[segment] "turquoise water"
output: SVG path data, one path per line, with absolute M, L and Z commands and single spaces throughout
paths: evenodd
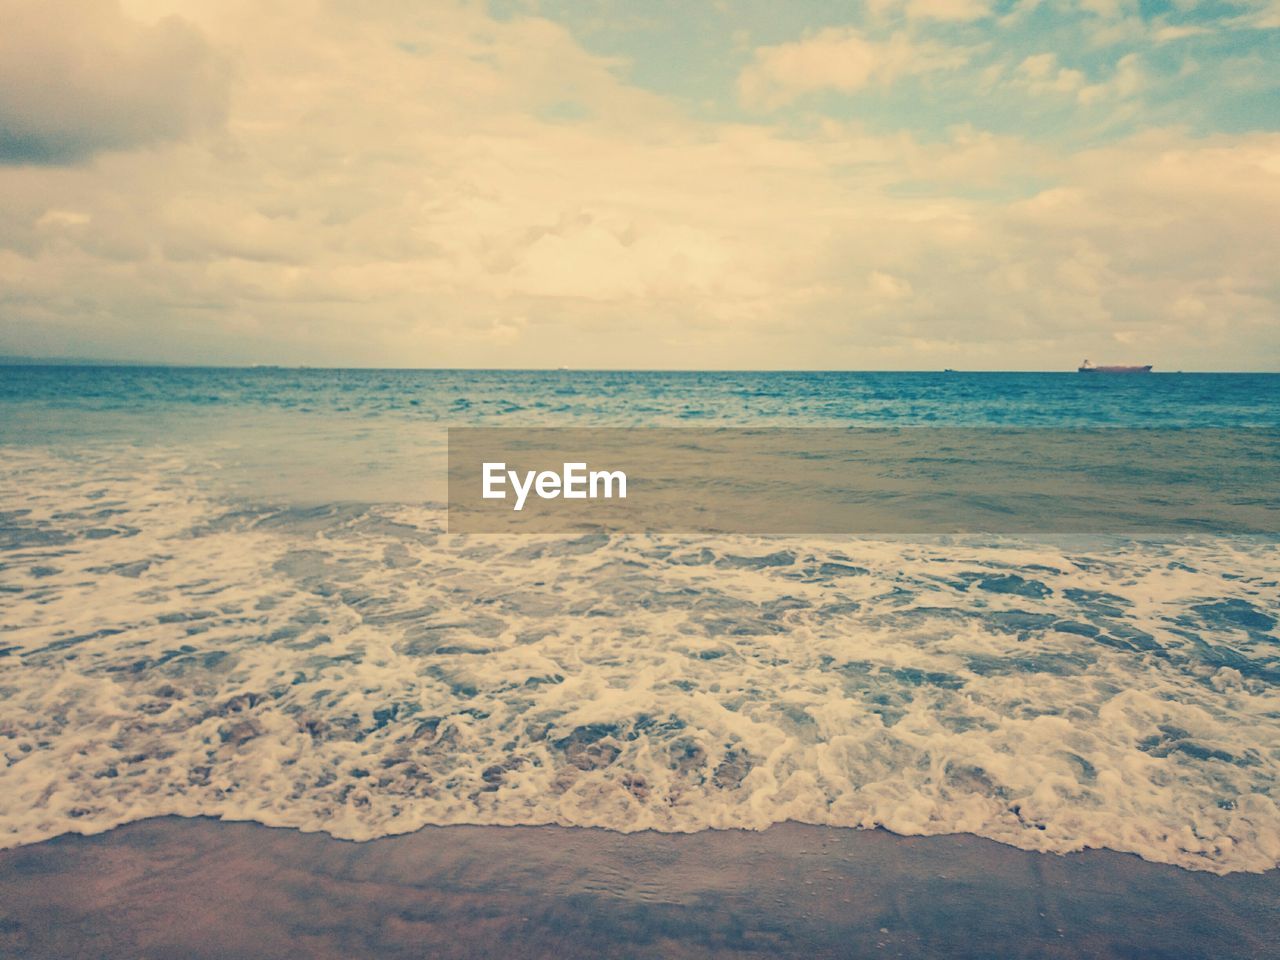
M 364 839 L 438 823 L 559 823 L 682 831 L 800 821 L 924 833 L 970 832 L 1033 850 L 1102 846 L 1217 872 L 1266 869 L 1280 862 L 1280 588 L 1280 552 L 1271 536 L 1079 537 L 449 536 L 439 501 L 446 426 L 592 425 L 1280 427 L 1280 377 L 1259 375 L 914 374 L 466 372 L 0 367 L 0 798 L 0 831 L 9 845 L 165 813 L 243 818 Z
M 1166 374 L 1119 376 L 1039 373 L 833 373 L 510 371 L 449 371 L 80 367 L 0 367 L 0 409 L 24 412 L 79 411 L 178 415 L 199 410 L 232 411 L 261 410 L 476 425 L 614 425 L 672 426 L 684 423 L 808 426 L 906 424 L 1084 426 L 1280 426 L 1280 374 Z

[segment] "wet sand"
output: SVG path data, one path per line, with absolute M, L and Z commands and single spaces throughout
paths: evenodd
M 1280 956 L 1280 871 L 1221 877 L 1155 864 L 1105 850 L 1062 856 L 1029 853 L 970 836 L 922 837 L 783 824 L 763 832 L 717 831 L 690 835 L 632 834 L 548 827 L 441 827 L 361 844 L 246 823 L 162 818 L 131 824 L 94 837 L 68 836 L 0 853 L 0 956 L 19 958 L 326 958 L 842 957 L 1087 958 L 1259 958 Z

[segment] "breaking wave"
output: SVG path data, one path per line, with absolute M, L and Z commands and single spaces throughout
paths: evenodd
M 910 539 L 627 536 L 449 537 L 438 508 L 408 504 L 269 505 L 209 489 L 210 464 L 178 448 L 77 454 L 10 447 L 0 468 L 0 518 L 0 795 L 0 843 L 15 845 L 164 814 L 222 816 L 364 839 L 447 823 L 595 825 L 621 831 L 761 828 L 785 820 L 923 834 L 969 832 L 1027 849 L 1062 852 L 1100 846 L 1216 873 L 1268 869 L 1280 863 L 1280 811 L 1272 797 L 1280 768 L 1279 553 L 1275 541 L 1218 537 L 1136 540 L 939 537 Z

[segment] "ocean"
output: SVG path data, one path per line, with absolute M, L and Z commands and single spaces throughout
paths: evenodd
M 793 536 L 664 534 L 450 535 L 444 510 L 448 426 L 1280 429 L 1280 375 L 914 373 L 682 373 L 244 369 L 0 366 L 0 845 L 14 846 L 166 814 L 245 820 L 363 840 L 440 824 L 556 824 L 673 832 L 762 827 L 787 820 L 918 834 L 971 833 L 1029 850 L 1064 852 L 1099 846 L 1201 871 L 1262 871 L 1280 864 L 1280 554 L 1274 534 Z

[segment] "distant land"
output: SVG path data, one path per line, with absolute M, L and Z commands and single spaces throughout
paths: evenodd
M 1053 369 L 990 369 L 918 368 L 893 370 L 887 369 L 837 369 L 827 368 L 805 369 L 771 368 L 742 369 L 724 368 L 711 369 L 638 367 L 634 368 L 585 367 L 429 367 L 333 366 L 323 363 L 210 362 L 80 357 L 10 355 L 0 354 L 0 367 L 15 366 L 155 367 L 180 368 L 294 370 L 351 370 L 518 371 L 597 373 L 616 372 L 633 373 L 929 373 L 965 374 L 996 373 L 1075 373 L 1075 364 Z M 1224 370 L 1190 370 L 1182 368 L 1157 368 L 1152 373 L 1195 374 L 1236 374 L 1240 373 L 1277 374 L 1277 370 L 1236 371 Z
M 189 366 L 190 364 L 175 363 L 170 361 L 155 361 L 124 359 L 112 359 L 73 357 L 45 357 L 0 355 L 0 366 L 166 366 Z

